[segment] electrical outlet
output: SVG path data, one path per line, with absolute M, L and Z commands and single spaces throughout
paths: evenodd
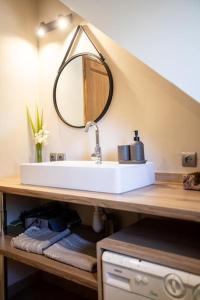
M 57 153 L 50 153 L 50 161 L 56 161 L 57 159 Z
M 185 167 L 196 167 L 197 165 L 197 153 L 195 152 L 183 152 L 182 155 L 182 166 Z
M 62 161 L 66 160 L 66 154 L 64 153 L 57 153 L 57 161 Z

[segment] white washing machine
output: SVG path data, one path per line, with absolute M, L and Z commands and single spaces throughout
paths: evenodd
M 103 290 L 104 300 L 173 300 L 177 299 L 182 300 L 200 300 L 200 276 L 159 265 L 127 256 L 107 251 L 105 251 L 102 256 L 103 278 Z

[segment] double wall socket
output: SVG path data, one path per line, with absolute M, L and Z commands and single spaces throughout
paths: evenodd
M 57 153 L 57 161 L 62 161 L 66 160 L 66 154 L 64 153 Z
M 66 160 L 66 154 L 64 153 L 50 153 L 50 161 L 62 161 Z
M 195 152 L 182 152 L 182 166 L 185 167 L 196 167 L 197 165 L 197 153 Z
M 57 153 L 50 153 L 50 161 L 56 161 L 57 159 Z

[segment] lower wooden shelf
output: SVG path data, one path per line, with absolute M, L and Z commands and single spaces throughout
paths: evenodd
M 11 247 L 10 243 L 11 237 L 9 236 L 2 236 L 0 239 L 0 255 L 7 257 L 25 264 L 55 275 L 60 277 L 77 283 L 95 290 L 97 290 L 97 273 L 91 273 L 71 266 L 63 264 L 59 262 L 52 260 L 41 255 L 30 253 Z

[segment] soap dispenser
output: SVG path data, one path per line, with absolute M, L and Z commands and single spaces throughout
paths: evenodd
M 144 154 L 144 145 L 140 140 L 139 136 L 138 135 L 138 130 L 135 130 L 134 133 L 134 143 L 130 145 L 130 153 L 131 161 L 134 163 L 144 163 L 146 162 Z

